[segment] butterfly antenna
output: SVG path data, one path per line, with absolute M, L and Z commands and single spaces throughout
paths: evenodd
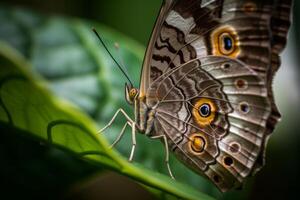
M 125 71 L 121 66 L 112 55 L 105 44 L 102 39 L 98 33 L 95 28 L 92 28 L 93 32 L 94 32 L 101 43 L 112 59 L 116 64 L 121 71 L 127 79 L 132 87 L 133 87 L 133 84 L 129 77 Z
M 121 62 L 119 63 L 126 73 L 129 74 L 127 68 L 123 59 L 120 52 L 120 47 L 118 43 L 116 41 L 114 45 L 114 46 L 117 52 L 119 61 Z

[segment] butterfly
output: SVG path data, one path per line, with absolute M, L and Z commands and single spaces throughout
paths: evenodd
M 110 121 L 100 132 L 105 131 L 114 121 L 118 114 L 122 114 L 128 119 L 119 136 L 113 144 L 117 143 L 123 134 L 126 127 L 130 125 L 132 132 L 132 146 L 129 161 L 133 159 L 136 144 L 135 133 L 139 132 L 153 139 L 159 139 L 163 142 L 166 152 L 166 163 L 170 176 L 174 178 L 169 163 L 169 152 L 173 152 L 180 161 L 200 175 L 207 177 L 222 191 L 240 187 L 246 178 L 258 171 L 264 165 L 264 157 L 267 141 L 281 115 L 275 104 L 272 89 L 272 80 L 280 65 L 280 53 L 284 48 L 290 23 L 292 0 L 270 0 L 266 1 L 250 0 L 165 0 L 161 8 L 145 55 L 139 88 L 134 87 L 132 83 L 125 84 L 125 93 L 126 101 L 134 108 L 134 116 L 133 120 L 122 108 L 118 110 Z

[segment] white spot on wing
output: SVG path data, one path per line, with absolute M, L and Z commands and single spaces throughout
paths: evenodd
M 168 16 L 166 20 L 166 21 L 169 25 L 173 26 L 182 31 L 185 35 L 185 36 L 194 28 L 196 24 L 195 25 L 194 18 L 192 17 L 186 18 L 186 19 L 181 16 L 180 14 L 173 10 L 172 10 Z
M 192 42 L 191 45 L 192 46 L 194 47 L 197 53 L 197 57 L 202 57 L 207 55 L 207 53 L 205 45 L 202 37 L 199 37 L 199 35 L 191 34 L 189 33 L 196 25 L 193 17 L 186 18 L 186 19 L 181 16 L 180 14 L 173 10 L 172 10 L 168 16 L 166 20 L 166 22 L 170 25 L 175 27 L 180 30 L 185 34 L 186 40 L 187 43 Z
M 186 121 L 188 117 L 188 113 L 186 108 L 183 103 L 179 112 L 178 111 L 178 116 L 180 120 L 185 121 Z

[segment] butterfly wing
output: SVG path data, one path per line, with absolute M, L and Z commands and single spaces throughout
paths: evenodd
M 148 105 L 156 104 L 156 132 L 160 135 L 163 131 L 169 140 L 169 148 L 186 164 L 200 174 L 204 173 L 208 177 L 223 191 L 239 185 L 251 172 L 261 148 L 264 138 L 264 134 L 266 130 L 266 122 L 271 110 L 269 101 L 267 95 L 267 89 L 265 84 L 258 74 L 244 64 L 229 58 L 218 56 L 208 56 L 193 60 L 179 67 L 174 69 L 160 77 L 153 83 L 148 91 L 147 96 L 149 98 Z M 201 106 L 206 104 L 210 106 L 211 111 L 208 116 L 201 116 L 200 112 Z M 236 83 L 240 80 L 247 82 L 247 87 L 241 87 Z
M 289 20 L 291 1 L 252 1 L 218 0 L 203 1 L 195 0 L 178 0 L 176 1 L 166 1 L 162 8 L 149 44 L 143 67 L 141 82 L 141 97 L 146 97 L 148 107 L 158 104 L 158 113 L 155 128 L 158 135 L 162 132 L 168 136 L 169 146 L 185 164 L 208 177 L 223 191 L 239 185 L 251 172 L 259 169 L 263 162 L 264 147 L 268 137 L 280 116 L 274 103 L 271 86 L 274 73 L 278 67 L 278 55 L 283 49 L 289 24 Z M 209 123 L 205 119 L 199 118 L 199 106 L 205 103 L 213 107 Z M 202 153 L 195 154 L 193 147 L 195 140 Z M 280 23 L 284 22 L 283 28 Z
M 153 65 L 153 61 L 152 59 L 154 52 L 152 52 L 156 49 L 155 44 L 159 41 L 157 41 L 161 34 L 161 30 L 164 22 L 166 18 L 169 13 L 169 10 L 174 6 L 175 2 L 172 0 L 164 0 L 163 5 L 162 5 L 158 16 L 156 20 L 155 24 L 146 52 L 143 64 L 140 85 L 140 96 L 145 96 L 145 95 L 150 83 L 152 81 L 150 77 L 151 75 L 152 77 L 155 72 L 154 71 L 150 71 L 151 67 L 149 66 Z

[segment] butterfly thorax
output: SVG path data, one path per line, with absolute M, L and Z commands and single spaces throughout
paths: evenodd
M 147 136 L 151 136 L 154 135 L 154 124 L 156 112 L 156 106 L 152 107 L 149 107 L 146 103 L 146 98 L 142 96 L 143 97 L 138 97 L 135 101 L 135 120 L 137 127 L 141 133 L 147 135 Z
M 145 95 L 140 94 L 138 89 L 133 87 L 132 85 L 127 85 L 126 83 L 125 88 L 125 93 L 126 99 L 129 104 L 134 106 L 134 116 L 136 128 L 138 129 L 140 133 L 147 135 L 151 135 L 152 132 L 153 134 L 154 126 L 154 121 L 156 112 L 155 107 L 156 106 L 152 107 L 147 106 L 146 102 L 146 98 Z

